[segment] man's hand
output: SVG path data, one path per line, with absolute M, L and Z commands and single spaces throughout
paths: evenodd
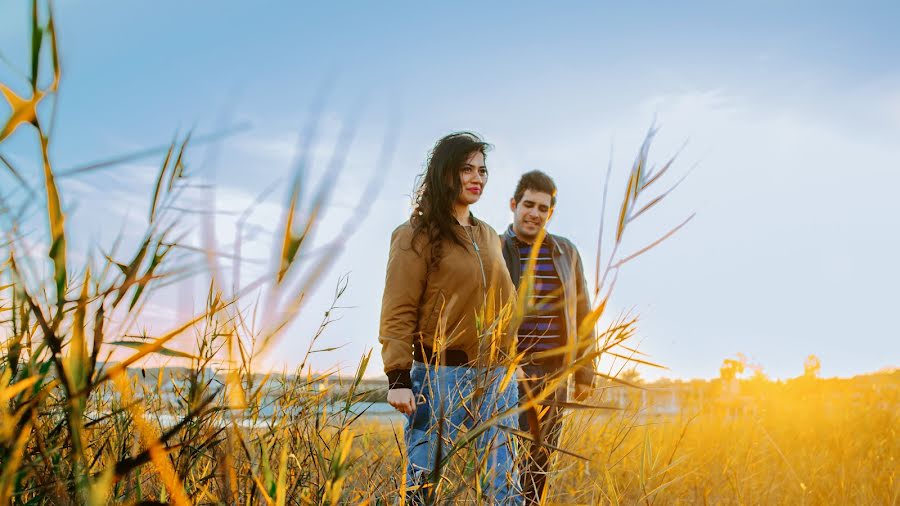
M 388 391 L 387 400 L 389 404 L 400 412 L 409 416 L 411 416 L 416 410 L 415 398 L 411 389 L 405 388 L 399 388 L 397 389 L 391 389 Z
M 574 393 L 576 401 L 582 402 L 586 400 L 590 397 L 593 390 L 592 386 L 588 384 L 575 383 L 575 389 Z

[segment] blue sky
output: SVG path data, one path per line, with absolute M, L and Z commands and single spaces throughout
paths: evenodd
M 303 352 L 340 274 L 351 273 L 344 311 L 325 336 L 329 345 L 345 345 L 341 350 L 318 356 L 318 367 L 352 367 L 367 348 L 376 347 L 377 321 L 390 231 L 405 218 L 413 182 L 433 141 L 450 130 L 475 129 L 496 146 L 488 158 L 492 178 L 475 212 L 499 230 L 509 222 L 507 202 L 519 173 L 540 167 L 556 178 L 560 202 L 550 230 L 573 239 L 590 266 L 596 253 L 599 200 L 607 161 L 613 156 L 612 197 L 618 200 L 623 177 L 653 117 L 662 128 L 651 155 L 660 162 L 688 140 L 672 176 L 695 170 L 666 203 L 634 228 L 625 249 L 634 250 L 696 211 L 696 220 L 669 242 L 623 269 L 614 299 L 614 310 L 639 312 L 641 349 L 671 369 L 660 374 L 681 377 L 714 377 L 723 359 L 742 352 L 772 377 L 799 375 L 806 354 L 820 355 L 824 375 L 851 375 L 900 364 L 896 318 L 900 212 L 895 193 L 900 186 L 900 41 L 893 32 L 900 19 L 900 8 L 889 2 L 852 5 L 843 2 L 651 3 L 512 3 L 428 5 L 412 2 L 270 3 L 264 8 L 233 2 L 116 2 L 91 0 L 56 4 L 65 71 L 53 157 L 59 169 L 170 141 L 176 130 L 214 131 L 230 124 L 250 125 L 212 152 L 200 147 L 194 153 L 197 179 L 217 183 L 216 204 L 223 210 L 241 210 L 269 185 L 288 178 L 297 140 L 318 97 L 324 105 L 312 179 L 319 177 L 343 122 L 356 121 L 356 136 L 331 207 L 321 226 L 323 242 L 346 220 L 372 173 L 383 185 L 367 216 L 300 317 L 267 360 L 268 365 L 292 364 Z M 98 174 L 62 181 L 73 242 L 82 249 L 109 241 L 120 228 L 138 231 L 158 161 L 152 158 Z M 27 2 L 0 2 L 0 53 L 21 69 L 27 67 Z M 267 260 L 284 197 L 280 187 L 267 195 L 250 220 L 259 227 L 246 254 Z M 23 128 L 1 150 L 37 176 L 29 133 Z M 185 300 L 163 291 L 149 312 L 159 322 L 173 323 Z M 396 127 L 396 154 L 388 167 L 375 166 L 380 146 Z M 216 223 L 221 244 L 229 248 L 233 219 L 224 214 Z M 22 92 L 25 83 L 3 64 L 0 78 Z

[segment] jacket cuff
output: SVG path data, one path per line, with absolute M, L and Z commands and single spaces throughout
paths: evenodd
M 389 384 L 389 389 L 400 389 L 404 388 L 411 389 L 412 385 L 410 374 L 410 369 L 398 369 L 386 372 Z

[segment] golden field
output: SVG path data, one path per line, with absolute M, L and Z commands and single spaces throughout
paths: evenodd
M 623 411 L 612 415 L 568 414 L 561 445 L 587 459 L 557 454 L 548 500 L 549 504 L 898 504 L 900 493 L 897 472 L 900 455 L 900 370 L 844 379 L 799 378 L 778 383 L 761 378 L 731 381 L 739 393 L 723 393 L 723 380 L 646 384 L 651 393 L 649 401 L 640 390 L 629 389 Z M 399 467 L 401 457 L 393 439 L 396 429 L 383 422 L 369 420 L 358 423 L 360 465 L 367 467 L 373 456 L 389 453 Z M 677 412 L 673 412 L 673 398 L 678 400 Z

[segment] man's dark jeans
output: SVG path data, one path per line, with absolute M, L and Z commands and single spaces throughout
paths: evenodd
M 539 504 L 546 488 L 552 451 L 546 445 L 556 446 L 559 440 L 562 423 L 563 409 L 558 403 L 567 401 L 567 381 L 558 381 L 559 386 L 536 408 L 539 415 L 538 421 L 540 429 L 541 445 L 528 441 L 523 442 L 520 472 L 520 482 L 526 505 Z M 529 364 L 521 366 L 526 376 L 519 379 L 519 403 L 524 404 L 528 399 L 528 390 L 535 396 L 556 381 L 561 373 L 560 361 L 556 360 L 540 364 Z M 530 418 L 534 416 L 530 409 L 519 415 L 520 430 L 532 433 Z

